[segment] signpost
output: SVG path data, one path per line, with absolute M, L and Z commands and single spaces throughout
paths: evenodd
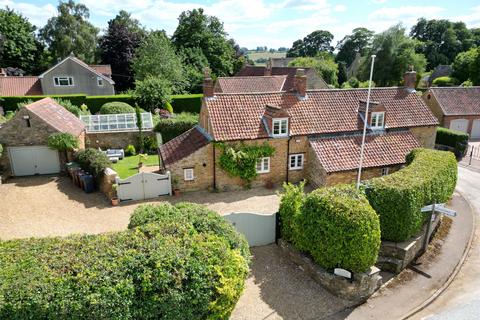
M 422 249 L 419 255 L 424 254 L 427 249 L 430 232 L 432 223 L 432 218 L 436 213 L 440 213 L 453 217 L 455 217 L 457 213 L 453 210 L 449 209 L 445 207 L 445 204 L 437 204 L 434 202 L 433 204 L 425 206 L 421 208 L 421 212 L 425 212 L 428 213 L 428 219 L 426 231 L 423 243 Z

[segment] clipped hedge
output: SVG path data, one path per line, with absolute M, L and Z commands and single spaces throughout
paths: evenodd
M 118 114 L 135 113 L 135 108 L 134 108 L 130 105 L 128 103 L 116 101 L 114 102 L 110 102 L 106 103 L 100 108 L 99 113 L 102 114 Z
M 136 105 L 135 104 L 135 101 L 131 94 L 119 94 L 118 95 L 98 96 L 87 96 L 84 103 L 87 105 L 89 109 L 92 114 L 95 114 L 100 111 L 101 108 L 104 104 L 112 102 L 121 102 L 126 103 L 132 106 Z
M 3 241 L 0 245 L 0 319 L 227 319 L 241 294 L 248 271 L 247 261 L 239 249 L 232 246 L 226 234 L 235 234 L 234 228 L 217 215 L 206 213 L 198 220 L 191 212 L 205 212 L 204 208 L 191 204 L 181 204 L 171 210 L 167 207 L 141 206 L 134 213 L 141 216 L 142 211 L 155 212 L 155 219 L 122 232 L 91 235 Z M 246 240 L 240 239 L 240 246 L 246 246 Z
M 154 127 L 154 131 L 161 133 L 162 137 L 163 143 L 167 142 L 172 139 L 194 127 L 198 122 L 199 118 L 198 114 L 183 112 L 185 113 L 176 114 L 170 118 L 160 118 L 158 122 Z
M 468 141 L 469 137 L 466 133 L 441 127 L 437 127 L 436 141 L 434 142 L 437 144 L 443 145 L 451 147 L 455 149 L 455 155 L 458 157 L 463 156 L 468 146 Z
M 76 160 L 80 165 L 82 169 L 92 174 L 95 178 L 99 178 L 106 168 L 111 166 L 111 163 L 107 156 L 102 151 L 92 148 L 89 148 L 80 150 L 76 153 Z
M 297 249 L 302 250 L 301 246 L 303 241 L 301 241 L 303 234 L 297 223 L 300 215 L 305 196 L 304 190 L 305 182 L 301 182 L 298 186 L 290 183 L 283 183 L 283 192 L 281 198 L 279 209 L 280 221 L 280 228 L 281 238 L 293 244 Z
M 449 152 L 426 149 L 414 149 L 407 157 L 407 166 L 392 174 L 367 181 L 366 193 L 368 200 L 379 216 L 383 240 L 399 242 L 405 240 L 419 232 L 425 220 L 425 215 L 419 210 L 425 205 L 445 202 L 449 200 L 455 188 L 457 179 L 457 163 L 453 153 Z
M 202 100 L 203 94 L 187 94 L 183 95 L 173 95 L 172 98 L 171 104 L 173 108 L 174 113 L 180 113 L 184 112 L 195 113 L 200 113 L 201 106 L 202 104 Z
M 70 101 L 72 105 L 81 106 L 85 102 L 86 96 L 82 94 L 73 94 L 71 95 L 53 95 L 45 96 L 47 95 L 31 96 L 4 96 L 0 97 L 0 104 L 4 109 L 6 111 L 16 111 L 18 108 L 18 104 L 30 100 L 34 102 L 42 99 L 48 97 Z

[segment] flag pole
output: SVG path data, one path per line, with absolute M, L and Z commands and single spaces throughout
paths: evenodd
M 360 186 L 362 167 L 363 163 L 366 133 L 368 119 L 368 115 L 370 100 L 372 81 L 373 71 L 374 67 L 374 63 L 376 55 L 372 55 L 371 58 L 372 58 L 370 74 L 368 91 L 367 96 L 367 102 L 366 106 L 364 124 L 361 147 L 359 164 L 357 180 L 356 189 L 358 190 Z

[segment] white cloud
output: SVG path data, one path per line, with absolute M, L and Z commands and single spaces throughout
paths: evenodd
M 334 8 L 334 11 L 337 12 L 345 12 L 347 10 L 347 6 L 342 4 L 338 4 L 340 5 L 336 5 Z
M 466 23 L 469 28 L 480 28 L 480 5 L 475 7 L 471 8 L 470 12 L 468 15 L 464 15 L 452 17 L 451 21 L 462 21 Z
M 330 8 L 332 7 L 328 4 L 327 0 L 286 0 L 277 7 L 284 8 L 289 8 L 306 11 L 331 9 Z
M 437 17 L 441 12 L 445 10 L 444 8 L 436 6 L 403 6 L 399 7 L 386 7 L 376 10 L 369 14 L 369 20 L 403 20 L 416 19 L 420 17 Z
M 56 8 L 53 4 L 37 5 L 29 3 L 20 2 L 16 2 L 9 0 L 0 0 L 0 8 L 9 7 L 9 8 L 19 12 L 30 20 L 30 22 L 39 28 L 43 26 L 47 21 L 52 16 L 56 15 Z
M 373 0 L 371 1 L 377 4 L 382 4 L 386 2 L 388 0 Z

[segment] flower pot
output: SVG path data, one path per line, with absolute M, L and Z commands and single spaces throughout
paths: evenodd
M 119 201 L 120 202 L 118 198 L 116 197 L 115 197 L 111 198 L 111 200 L 112 206 L 116 206 L 119 205 Z
M 173 192 L 174 196 L 179 197 L 181 194 L 180 190 L 178 189 L 174 189 Z

